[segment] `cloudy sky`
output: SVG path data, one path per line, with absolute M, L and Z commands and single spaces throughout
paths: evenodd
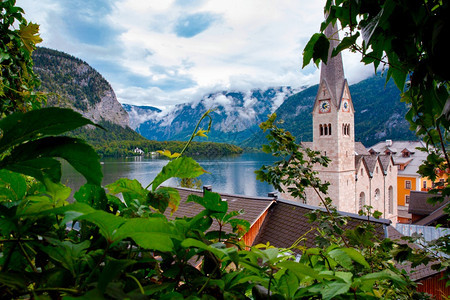
M 18 0 L 16 4 L 25 10 L 27 20 L 40 24 L 41 37 L 45 40 L 40 45 L 65 52 L 82 59 L 102 74 L 111 84 L 120 103 L 155 106 L 163 109 L 178 104 L 197 100 L 207 93 L 224 90 L 248 90 L 254 88 L 285 86 L 299 87 L 318 83 L 319 75 L 317 68 L 311 65 L 301 70 L 302 51 L 310 36 L 318 30 L 323 19 L 324 0 L 120 0 Z M 346 53 L 344 57 L 345 72 L 350 83 L 355 83 L 373 74 L 372 68 L 362 66 L 357 55 Z

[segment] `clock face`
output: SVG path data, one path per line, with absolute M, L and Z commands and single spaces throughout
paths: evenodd
M 328 100 L 324 100 L 319 102 L 319 108 L 320 112 L 325 113 L 325 112 L 329 112 L 331 107 L 330 108 L 330 104 Z
M 350 108 L 349 106 L 349 102 L 348 100 L 344 100 L 343 102 L 343 106 L 341 107 L 343 107 L 343 111 L 348 112 Z

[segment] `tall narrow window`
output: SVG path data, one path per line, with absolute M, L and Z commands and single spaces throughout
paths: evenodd
M 332 134 L 331 131 L 331 124 L 328 124 L 328 134 L 331 135 Z
M 327 125 L 324 125 L 324 135 L 328 135 L 328 129 Z
M 409 204 L 410 200 L 410 195 L 406 195 L 405 198 L 406 205 L 407 204 Z
M 320 136 L 324 135 L 323 134 L 323 127 L 320 123 L 319 127 L 320 129 Z
M 365 196 L 364 192 L 361 192 L 359 198 L 359 209 L 362 210 L 364 205 L 365 205 Z
M 388 191 L 388 203 L 389 207 L 388 210 L 390 214 L 393 214 L 394 205 L 393 198 L 393 187 L 391 186 L 389 186 Z

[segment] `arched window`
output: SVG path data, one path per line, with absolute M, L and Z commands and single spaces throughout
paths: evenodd
M 374 200 L 377 201 L 379 200 L 380 196 L 380 190 L 377 188 L 375 191 Z
M 323 127 L 320 123 L 319 127 L 320 129 L 320 136 L 324 135 L 323 134 Z
M 324 125 L 324 135 L 328 135 L 328 129 L 327 125 Z
M 328 134 L 331 135 L 331 124 L 328 124 Z
M 389 186 L 388 191 L 388 210 L 390 214 L 393 214 L 394 209 L 393 192 L 393 187 L 391 186 Z
M 361 192 L 359 198 L 359 210 L 362 210 L 364 205 L 365 205 L 365 193 L 363 192 Z
M 347 124 L 347 134 L 349 137 L 350 133 L 350 124 Z
M 342 128 L 343 135 L 346 135 L 346 125 L 344 124 L 343 123 Z

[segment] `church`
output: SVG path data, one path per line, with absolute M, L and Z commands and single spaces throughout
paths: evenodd
M 382 154 L 371 155 L 360 142 L 355 142 L 354 116 L 355 112 L 348 84 L 344 74 L 343 62 L 341 54 L 331 57 L 331 52 L 339 43 L 339 36 L 337 27 L 330 24 L 324 32 L 330 41 L 330 49 L 327 63 L 321 65 L 320 82 L 312 113 L 313 117 L 313 141 L 301 143 L 306 147 L 319 151 L 331 160 L 328 167 L 317 166 L 321 181 L 330 183 L 327 196 L 331 198 L 338 210 L 352 213 L 356 213 L 366 205 L 372 206 L 374 210 L 380 211 L 383 218 L 391 220 L 395 224 L 397 220 L 397 169 L 390 155 Z M 321 203 L 319 198 L 314 190 L 308 189 L 306 193 L 306 204 L 317 206 Z M 283 193 L 282 198 L 290 199 L 289 195 Z

